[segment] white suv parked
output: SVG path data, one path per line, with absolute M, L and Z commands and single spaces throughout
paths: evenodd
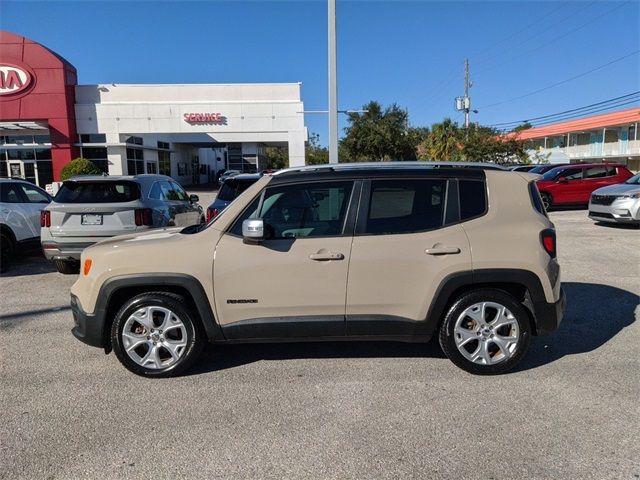
M 0 178 L 0 247 L 1 251 L 0 270 L 5 271 L 8 267 L 13 254 L 19 249 L 29 246 L 40 247 L 40 213 L 52 200 L 48 193 L 35 185 L 24 180 L 16 179 Z

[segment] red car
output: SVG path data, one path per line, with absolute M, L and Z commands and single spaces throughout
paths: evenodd
M 591 164 L 582 164 L 577 164 L 560 166 L 547 171 L 537 183 L 544 204 L 547 209 L 553 206 L 564 205 L 588 205 L 592 191 L 605 186 L 622 183 L 634 175 L 624 165 L 607 163 Z

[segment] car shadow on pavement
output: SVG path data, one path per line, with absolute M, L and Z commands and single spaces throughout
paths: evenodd
M 409 358 L 416 357 L 445 358 L 435 338 L 427 343 L 374 342 L 352 342 L 346 341 L 324 342 L 284 343 L 209 345 L 201 357 L 186 375 L 194 375 L 228 369 L 259 361 L 272 360 L 347 358 Z
M 8 269 L 4 272 L 0 273 L 0 277 L 16 277 L 56 272 L 56 269 L 52 262 L 45 259 L 41 252 L 30 252 L 17 255 L 12 259 Z
M 514 371 L 521 371 L 539 367 L 569 355 L 585 353 L 598 349 L 635 321 L 635 311 L 640 302 L 640 295 L 615 287 L 607 285 L 588 283 L 567 282 L 562 284 L 568 298 L 564 318 L 558 330 L 547 336 L 533 337 L 527 354 Z
M 600 284 L 568 282 L 563 284 L 567 297 L 567 307 L 562 324 L 556 332 L 544 337 L 533 337 L 529 350 L 522 362 L 515 368 L 514 372 L 532 369 L 548 364 L 565 356 L 589 352 L 599 348 L 635 321 L 635 310 L 640 300 L 640 296 L 622 289 Z M 371 342 L 332 342 L 208 345 L 202 356 L 186 374 L 195 375 L 223 370 L 265 360 L 348 358 L 445 358 L 436 338 L 427 343 Z
M 629 230 L 640 229 L 640 223 L 627 223 L 599 222 L 594 223 L 599 227 L 609 228 L 614 229 Z

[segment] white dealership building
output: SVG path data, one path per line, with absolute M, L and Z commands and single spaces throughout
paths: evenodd
M 300 83 L 268 84 L 150 84 L 128 85 L 113 83 L 94 85 L 78 85 L 77 71 L 71 63 L 45 46 L 17 34 L 0 30 L 0 176 L 21 177 L 42 186 L 60 179 L 62 168 L 74 158 L 81 156 L 91 160 L 103 171 L 112 175 L 154 173 L 169 175 L 184 184 L 206 183 L 214 180 L 221 168 L 254 172 L 268 168 L 264 150 L 269 146 L 288 147 L 290 166 L 304 166 L 306 134 Z
M 288 146 L 290 166 L 304 165 L 305 143 L 307 139 L 299 83 L 286 84 L 240 84 L 122 85 L 118 84 L 80 85 L 75 87 L 75 116 L 81 156 L 99 164 L 111 174 L 160 173 L 169 175 L 185 184 L 205 183 L 213 180 L 220 169 L 228 169 L 253 172 L 267 168 L 265 146 Z

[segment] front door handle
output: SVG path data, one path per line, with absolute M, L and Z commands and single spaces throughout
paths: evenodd
M 429 255 L 439 255 L 458 254 L 462 251 L 457 247 L 453 247 L 445 246 L 440 244 L 436 244 L 431 248 L 425 250 L 425 253 Z
M 346 257 L 341 253 L 334 253 L 326 251 L 321 250 L 316 253 L 308 255 L 310 259 L 316 261 L 342 260 Z

